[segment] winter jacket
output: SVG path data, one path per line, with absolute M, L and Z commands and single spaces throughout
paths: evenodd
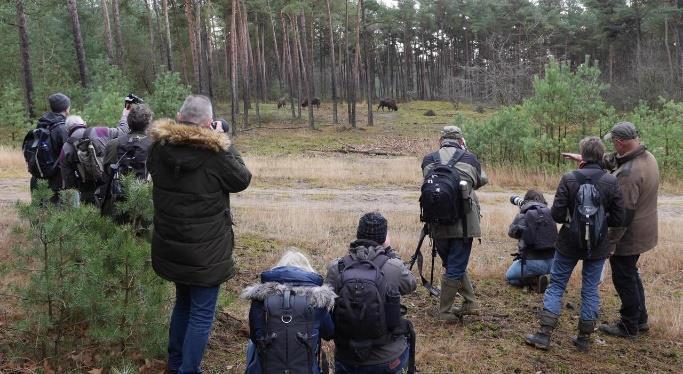
M 261 340 L 265 337 L 267 328 L 266 313 L 264 302 L 269 296 L 281 294 L 286 290 L 291 290 L 295 295 L 308 295 L 310 306 L 314 308 L 315 318 L 310 330 L 311 335 L 327 340 L 333 339 L 334 333 L 334 325 L 331 314 L 336 295 L 329 285 L 323 285 L 323 279 L 321 275 L 303 270 L 297 267 L 283 266 L 261 273 L 261 283 L 247 287 L 241 294 L 241 298 L 251 301 L 249 316 L 250 339 L 252 343 Z M 246 374 L 263 374 L 261 362 L 257 359 L 248 364 Z M 319 349 L 319 340 L 314 340 L 312 345 L 313 357 L 316 357 Z M 313 360 L 312 373 L 316 374 L 320 372 L 317 360 Z
M 573 212 L 575 198 L 578 192 L 580 185 L 573 172 L 564 174 L 558 185 L 551 211 L 552 216 L 555 222 L 562 224 L 558 237 L 557 250 L 565 256 L 577 259 L 603 259 L 609 257 L 609 241 L 606 237 L 597 247 L 592 249 L 590 258 L 586 258 L 587 252 L 579 247 L 579 243 L 570 231 L 569 221 Z M 604 208 L 608 227 L 621 227 L 624 217 L 624 203 L 622 194 L 617 183 L 616 177 L 603 171 L 598 163 L 590 163 L 577 171 L 585 176 L 593 176 L 601 172 L 605 173 L 594 186 L 599 192 L 602 204 Z
M 152 265 L 157 274 L 167 280 L 191 286 L 212 287 L 223 282 L 234 275 L 234 263 L 232 258 L 233 234 L 229 198 L 229 194 L 245 190 L 251 181 L 251 174 L 226 135 L 206 128 L 176 123 L 172 120 L 164 119 L 155 122 L 147 132 L 153 141 L 148 157 L 147 164 L 153 183 L 154 227 L 152 243 Z
M 81 139 L 85 136 L 86 130 L 89 131 L 89 137 L 99 157 L 103 157 L 107 146 L 110 141 L 120 136 L 129 132 L 126 116 L 122 116 L 116 128 L 100 127 L 94 127 L 90 130 L 85 126 L 80 126 L 72 129 L 63 146 L 59 159 L 62 169 L 63 184 L 64 188 L 76 188 L 93 190 L 96 186 L 83 186 L 77 174 L 77 168 L 78 158 L 76 150 L 72 142 L 75 140 Z
M 488 179 L 479 162 L 475 155 L 466 150 L 465 153 L 455 166 L 459 173 L 461 180 L 466 181 L 471 188 L 469 204 L 470 209 L 466 209 L 465 218 L 467 231 L 466 236 L 463 230 L 463 222 L 460 220 L 451 225 L 429 224 L 429 234 L 434 239 L 481 237 L 480 217 L 480 204 L 475 191 L 488 183 Z M 460 149 L 454 141 L 444 141 L 440 150 L 432 153 L 424 157 L 421 167 L 425 177 L 438 163 L 447 164 L 455 152 Z
M 63 144 L 66 142 L 67 136 L 65 125 L 65 116 L 59 113 L 47 112 L 39 119 L 36 128 L 43 128 L 50 129 L 50 138 L 51 144 L 55 153 L 53 157 L 58 160 Z M 56 173 L 48 179 L 48 184 L 53 191 L 59 191 L 63 187 L 61 167 L 58 161 L 56 167 Z M 31 186 L 35 184 L 35 178 L 33 176 Z
M 415 291 L 417 284 L 416 279 L 400 258 L 396 256 L 394 251 L 369 240 L 357 240 L 351 243 L 349 254 L 354 260 L 358 259 L 371 261 L 380 254 L 388 254 L 391 258 L 381 267 L 387 287 L 397 289 L 402 296 Z M 353 365 L 373 365 L 391 362 L 400 356 L 408 347 L 405 337 L 399 337 L 385 345 L 373 346 L 365 361 L 357 362 L 351 348 L 339 341 L 335 341 L 335 358 L 345 363 Z M 336 290 L 341 286 L 339 267 L 340 257 L 329 263 L 326 282 Z
M 622 230 L 616 230 L 621 237 L 616 245 L 614 256 L 627 256 L 641 254 L 657 246 L 658 235 L 657 197 L 660 177 L 657 160 L 643 145 L 638 148 L 630 153 L 623 156 L 615 156 L 614 159 L 616 168 L 612 174 L 616 177 L 624 199 L 625 217 Z
M 541 211 L 547 222 L 542 223 L 550 225 L 549 230 L 553 231 L 556 240 L 557 234 L 557 228 L 555 223 L 552 218 L 550 210 L 545 204 L 534 201 L 525 202 L 520 208 L 520 212 L 515 217 L 509 227 L 508 234 L 511 238 L 518 239 L 519 241 L 518 247 L 520 251 L 524 253 L 525 259 L 530 260 L 542 260 L 553 259 L 555 252 L 555 239 L 552 245 L 547 245 L 535 246 L 530 249 L 525 240 L 530 243 L 548 243 L 548 238 L 542 237 L 538 237 L 545 230 L 538 230 L 532 233 L 536 237 L 530 238 L 525 236 L 531 222 L 535 217 L 534 215 L 538 216 L 537 211 Z

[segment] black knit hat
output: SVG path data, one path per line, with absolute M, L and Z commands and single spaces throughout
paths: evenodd
M 360 219 L 357 230 L 357 239 L 362 239 L 371 240 L 379 244 L 383 244 L 386 240 L 387 234 L 387 220 L 378 212 L 372 212 L 364 214 Z
M 70 101 L 69 97 L 61 93 L 56 93 L 49 96 L 48 99 L 50 105 L 51 111 L 55 113 L 59 113 L 63 112 L 70 107 Z

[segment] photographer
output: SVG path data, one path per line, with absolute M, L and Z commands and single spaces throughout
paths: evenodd
M 177 121 L 167 119 L 157 120 L 147 132 L 152 141 L 146 166 L 153 182 L 154 226 L 151 253 L 153 267 L 158 276 L 175 283 L 176 297 L 170 323 L 167 373 L 198 373 L 213 322 L 220 284 L 231 278 L 235 272 L 232 254 L 234 243 L 229 194 L 239 192 L 247 188 L 251 180 L 251 174 L 220 123 L 212 120 L 212 104 L 206 96 L 190 95 L 185 100 L 177 115 Z
M 540 293 L 544 292 L 549 282 L 549 275 L 555 253 L 555 244 L 558 234 L 556 225 L 552 218 L 551 213 L 543 194 L 532 189 L 527 191 L 523 199 L 518 196 L 511 196 L 510 203 L 520 206 L 520 210 L 509 227 L 508 234 L 511 238 L 518 239 L 518 251 L 515 255 L 515 259 L 506 274 L 506 279 L 509 284 L 520 287 L 527 286 L 534 288 Z

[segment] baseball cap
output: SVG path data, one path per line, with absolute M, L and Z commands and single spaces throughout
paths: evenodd
M 441 138 L 444 139 L 459 139 L 463 138 L 462 132 L 460 128 L 456 126 L 445 126 L 441 131 Z
M 613 138 L 623 139 L 625 140 L 634 139 L 638 138 L 639 135 L 637 130 L 633 124 L 629 122 L 622 122 L 615 124 L 610 132 L 606 134 L 603 138 L 605 141 L 609 141 Z

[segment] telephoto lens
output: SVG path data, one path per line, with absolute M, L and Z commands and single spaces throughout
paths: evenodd
M 511 204 L 519 206 L 522 206 L 524 203 L 524 199 L 521 197 L 517 195 L 512 195 L 509 200 Z

